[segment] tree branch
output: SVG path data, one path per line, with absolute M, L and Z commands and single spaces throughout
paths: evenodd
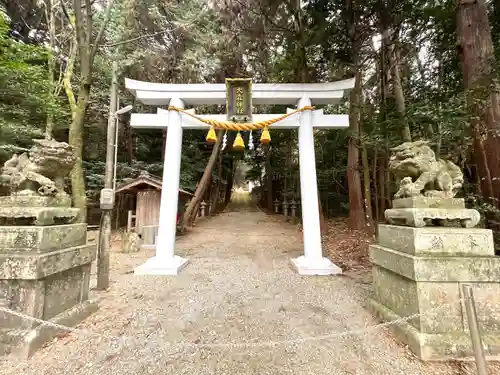
M 111 12 L 114 1 L 115 0 L 109 0 L 107 7 L 105 11 L 105 18 L 99 30 L 94 42 L 90 55 L 90 61 L 92 62 L 99 47 L 100 42 L 104 34 L 106 28 L 110 20 L 111 16 Z
M 71 18 L 63 1 L 60 2 L 61 6 L 61 7 L 63 11 L 63 13 L 69 23 L 72 24 L 71 19 Z
M 71 81 L 72 81 L 74 65 L 76 57 L 77 44 L 76 37 L 72 42 L 70 46 L 70 51 L 65 71 L 62 80 L 62 84 L 64 88 L 69 103 L 70 109 L 71 107 L 72 118 L 74 118 L 76 111 L 77 106 L 75 96 L 72 87 Z
M 85 0 L 86 16 L 86 32 L 87 30 L 86 38 L 86 46 L 90 49 L 91 44 L 92 40 L 93 29 L 92 14 L 92 9 L 90 0 Z M 91 54 L 90 53 L 89 58 L 90 58 Z M 89 61 L 93 60 L 89 59 Z
M 83 15 L 81 5 L 81 0 L 73 0 L 73 4 L 75 20 L 76 36 L 80 51 L 84 47 L 85 43 L 85 33 L 83 23 Z

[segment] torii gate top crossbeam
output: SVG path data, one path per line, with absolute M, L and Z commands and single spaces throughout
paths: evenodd
M 340 102 L 354 86 L 354 78 L 330 83 L 313 83 L 301 84 L 297 83 L 275 84 L 256 83 L 252 85 L 252 101 L 254 105 L 269 104 L 294 105 L 303 97 L 308 97 L 313 105 L 334 104 Z M 226 84 L 173 84 L 153 83 L 129 79 L 125 79 L 125 86 L 142 104 L 159 106 L 169 104 L 170 98 L 178 98 L 188 105 L 226 105 Z

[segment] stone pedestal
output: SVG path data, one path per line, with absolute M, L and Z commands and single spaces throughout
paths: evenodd
M 374 291 L 370 304 L 375 313 L 384 321 L 389 321 L 415 314 L 423 314 L 417 318 L 399 323 L 390 326 L 397 338 L 409 346 L 417 356 L 424 360 L 443 360 L 472 357 L 473 353 L 469 333 L 465 307 L 461 299 L 461 283 L 472 283 L 485 353 L 490 358 L 500 358 L 500 305 L 496 302 L 500 293 L 500 258 L 494 256 L 492 232 L 486 229 L 451 227 L 424 227 L 420 228 L 390 225 L 379 225 L 379 244 L 370 246 L 370 255 L 373 266 L 373 281 Z
M 385 211 L 385 218 L 390 224 L 405 225 L 416 227 L 422 227 L 454 222 L 459 226 L 467 228 L 473 228 L 480 222 L 480 216 L 477 210 L 465 208 L 465 203 L 463 198 L 442 198 L 419 196 L 399 199 L 393 201 L 393 208 Z
M 97 309 L 97 304 L 89 300 L 89 286 L 91 263 L 96 257 L 96 244 L 86 244 L 86 224 L 65 224 L 61 225 L 22 225 L 0 226 L 0 306 L 36 318 L 68 326 L 75 325 Z M 26 358 L 30 356 L 47 341 L 61 332 L 53 328 L 22 317 L 16 316 L 4 311 L 0 311 L 0 354 L 12 352 Z M 64 220 L 68 217 L 64 211 L 61 218 L 51 212 L 51 218 L 48 222 Z M 15 212 L 14 223 L 23 216 Z M 74 209 L 62 207 L 68 212 Z M 28 216 L 30 224 L 33 216 Z M 5 212 L 3 218 L 8 216 Z

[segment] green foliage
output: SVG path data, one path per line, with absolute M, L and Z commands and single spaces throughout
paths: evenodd
M 9 29 L 4 19 L 0 16 L 0 161 L 5 161 L 12 153 L 21 151 L 30 147 L 34 138 L 42 138 L 44 134 L 47 115 L 49 109 L 55 116 L 55 121 L 61 121 L 67 113 L 63 108 L 64 103 L 60 103 L 48 109 L 49 89 L 47 63 L 47 50 L 40 46 L 29 44 L 14 40 L 8 36 Z
M 11 152 L 29 147 L 32 139 L 43 135 L 45 118 L 45 110 L 44 103 L 47 97 L 47 76 L 44 64 L 46 57 L 46 52 L 40 47 L 25 44 L 11 39 L 8 35 L 9 28 L 2 17 L 0 17 L 0 160 L 4 160 Z

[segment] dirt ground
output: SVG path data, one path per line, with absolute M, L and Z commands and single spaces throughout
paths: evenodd
M 272 374 L 331 375 L 335 374 L 376 375 L 446 375 L 475 374 L 474 367 L 469 364 L 423 364 L 392 337 L 386 328 L 375 327 L 378 323 L 364 307 L 369 288 L 367 268 L 361 256 L 349 264 L 346 275 L 331 277 L 301 277 L 290 268 L 289 259 L 302 254 L 301 232 L 278 216 L 269 216 L 248 204 L 240 202 L 216 217 L 200 222 L 190 233 L 178 239 L 176 254 L 189 259 L 190 263 L 180 275 L 168 277 L 134 276 L 132 270 L 154 254 L 151 250 L 128 254 L 112 252 L 111 288 L 105 292 L 93 292 L 92 297 L 100 301 L 100 310 L 77 327 L 79 331 L 69 333 L 53 341 L 26 362 L 9 357 L 0 362 L 0 374 L 91 374 L 108 375 L 131 374 L 228 374 Z M 327 243 L 324 247 L 333 254 L 335 246 Z M 346 241 L 339 232 L 338 242 Z

